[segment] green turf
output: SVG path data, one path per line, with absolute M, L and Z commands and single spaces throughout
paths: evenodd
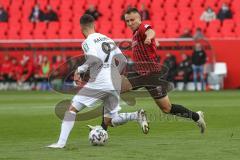
M 210 92 L 172 92 L 170 95 L 172 103 L 182 104 L 196 111 L 202 109 L 205 113 L 208 128 L 205 135 L 200 135 L 199 130 L 193 122 L 179 118 L 176 118 L 162 114 L 150 98 L 137 99 L 137 107 L 123 107 L 123 111 L 132 111 L 136 110 L 141 106 L 147 111 L 151 120 L 150 131 L 149 135 L 143 135 L 136 123 L 132 122 L 116 128 L 110 128 L 108 132 L 110 137 L 109 142 L 106 146 L 100 147 L 94 147 L 89 145 L 88 140 L 88 129 L 85 127 L 88 123 L 94 125 L 100 123 L 100 118 L 89 121 L 76 122 L 75 126 L 71 134 L 66 148 L 61 150 L 53 150 L 43 147 L 57 141 L 61 121 L 54 115 L 54 105 L 62 99 L 70 98 L 72 96 L 55 93 L 43 92 L 7 92 L 2 91 L 0 94 L 0 159 L 48 160 L 63 159 L 94 160 L 113 160 L 134 159 L 138 160 L 142 159 L 147 160 L 186 160 L 190 159 L 199 160 L 240 160 L 240 91 Z

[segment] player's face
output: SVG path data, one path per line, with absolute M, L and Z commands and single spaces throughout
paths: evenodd
M 141 23 L 141 18 L 139 14 L 137 13 L 131 13 L 129 14 L 125 14 L 125 21 L 128 27 L 133 31 L 135 31 L 137 28 L 138 30 L 138 28 Z

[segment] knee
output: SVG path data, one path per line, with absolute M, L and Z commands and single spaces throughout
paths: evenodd
M 165 113 L 167 114 L 170 113 L 171 109 L 171 105 L 164 105 L 166 106 L 161 106 L 161 110 Z
M 69 112 L 73 112 L 78 113 L 78 110 L 74 107 L 71 105 L 68 110 Z

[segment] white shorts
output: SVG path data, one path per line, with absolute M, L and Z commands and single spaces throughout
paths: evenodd
M 77 109 L 76 110 L 80 111 L 86 107 L 93 107 L 96 103 L 97 101 L 101 101 L 103 102 L 104 110 L 104 117 L 112 118 L 114 116 L 121 110 L 121 108 L 119 104 L 119 94 L 115 91 L 109 91 L 97 90 L 86 88 L 84 88 L 80 90 L 77 95 L 74 96 L 72 100 L 72 106 Z

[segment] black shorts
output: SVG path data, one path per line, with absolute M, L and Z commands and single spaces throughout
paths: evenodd
M 133 88 L 133 90 L 134 90 L 144 87 L 154 99 L 160 99 L 166 96 L 167 96 L 168 89 L 167 88 L 169 84 L 168 82 L 164 80 L 162 84 L 156 85 L 152 84 L 152 85 L 147 84 L 147 82 L 145 85 L 143 81 L 140 86 L 138 82 L 141 78 L 141 76 L 136 72 L 131 72 L 133 73 L 129 73 L 127 77 Z M 145 76 L 149 76 L 151 75 L 147 75 Z

